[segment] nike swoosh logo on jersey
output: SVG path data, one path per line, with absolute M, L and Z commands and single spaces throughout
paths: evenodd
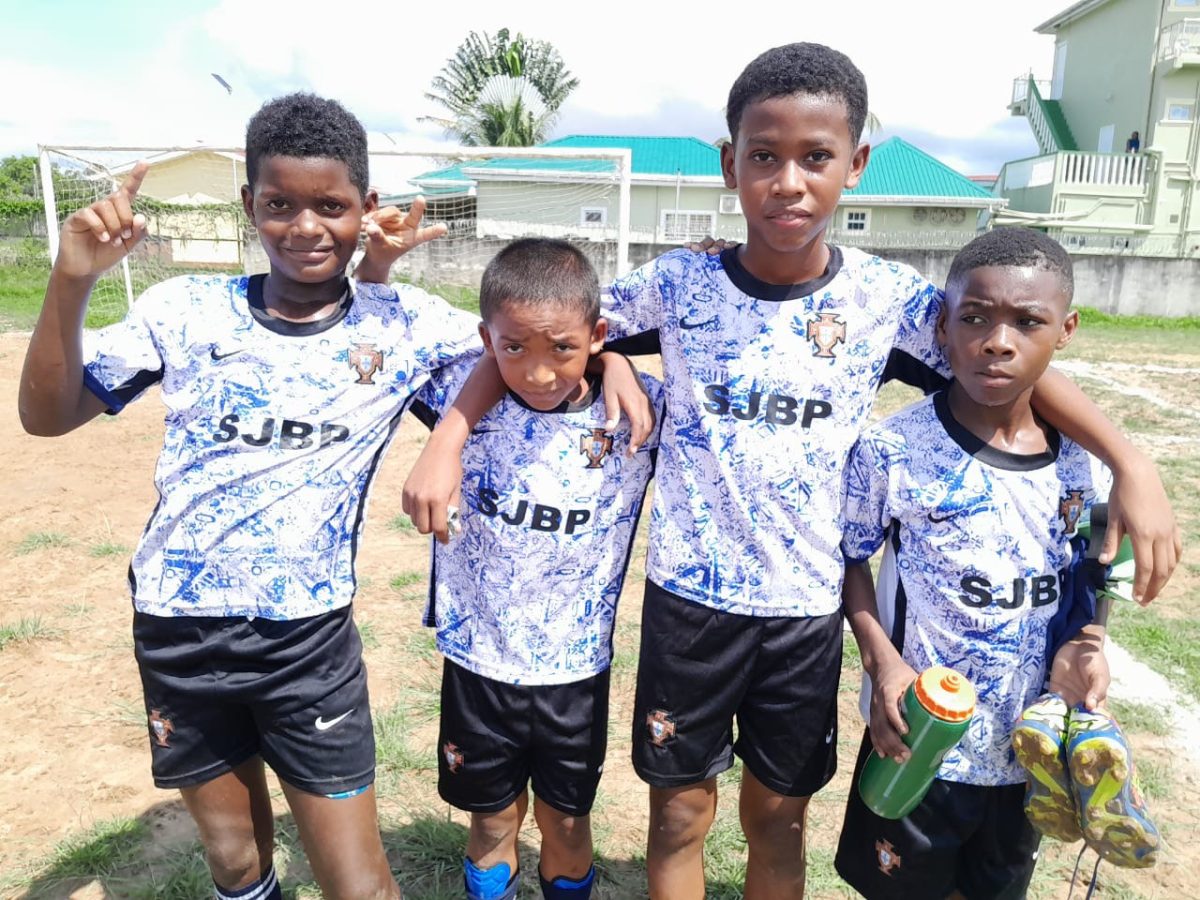
M 318 731 L 325 731 L 333 727 L 354 712 L 354 708 L 334 718 L 327 721 L 319 715 L 315 721 L 315 726 Z
M 680 329 L 689 330 L 702 327 L 717 322 L 716 316 L 699 322 L 694 321 L 688 322 L 685 317 L 681 317 L 679 320 Z
M 211 358 L 214 362 L 229 358 L 238 354 L 245 352 L 244 349 L 239 349 L 225 353 L 218 353 L 216 346 L 212 347 L 210 352 Z
M 961 514 L 966 510 L 953 510 L 945 515 L 939 516 L 934 513 L 929 513 L 928 518 L 931 523 L 941 523 L 949 520 Z

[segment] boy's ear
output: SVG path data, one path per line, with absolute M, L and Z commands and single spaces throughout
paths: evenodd
M 851 161 L 851 165 L 844 184 L 844 189 L 852 189 L 858 185 L 867 165 L 870 153 L 870 145 L 866 143 L 858 144 Z
M 478 330 L 486 353 L 491 356 L 495 356 L 490 333 L 485 323 L 481 321 L 478 326 Z
M 607 321 L 603 317 L 599 317 L 593 329 L 589 351 L 589 355 L 594 355 L 601 352 L 607 336 Z
M 242 185 L 240 193 L 244 211 L 251 224 L 256 226 L 253 205 L 253 192 L 249 185 Z
M 943 299 L 935 327 L 935 333 L 939 346 L 945 347 L 948 340 L 946 329 L 947 315 L 947 309 L 946 300 Z
M 379 202 L 379 198 L 377 190 L 373 189 L 369 189 L 364 197 L 363 204 L 363 213 L 369 213 L 374 211 L 378 208 Z
M 1079 324 L 1079 313 L 1075 310 L 1071 310 L 1066 317 L 1063 322 L 1059 338 L 1055 346 L 1055 350 L 1060 350 L 1066 347 L 1072 340 Z
M 737 185 L 733 167 L 734 159 L 733 149 L 735 144 L 731 141 L 722 145 L 720 149 L 720 154 L 721 168 L 726 188 L 731 189 L 736 189 Z

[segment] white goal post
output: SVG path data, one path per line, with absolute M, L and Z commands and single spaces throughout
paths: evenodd
M 445 222 L 448 235 L 411 252 L 397 263 L 392 276 L 417 282 L 435 291 L 443 285 L 476 289 L 485 264 L 507 241 L 524 236 L 551 236 L 571 240 L 590 257 L 604 283 L 630 270 L 632 155 L 628 148 L 537 147 L 517 148 L 425 144 L 369 151 L 370 181 L 380 191 L 381 203 L 407 207 L 418 194 L 426 197 L 425 223 Z M 151 164 L 134 209 L 148 216 L 150 236 L 116 269 L 102 277 L 93 293 L 91 308 L 103 322 L 117 319 L 145 287 L 170 276 L 200 271 L 265 272 L 267 261 L 241 208 L 240 187 L 247 181 L 242 147 L 39 145 L 39 171 L 51 260 L 56 258 L 60 225 L 70 213 L 112 192 L 139 158 Z

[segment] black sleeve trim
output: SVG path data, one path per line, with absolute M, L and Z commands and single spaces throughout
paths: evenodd
M 895 379 L 919 389 L 928 395 L 942 389 L 949 384 L 949 380 L 936 371 L 906 352 L 894 349 L 890 353 L 882 377 L 882 384 Z
M 434 429 L 440 418 L 440 414 L 431 407 L 419 400 L 414 400 L 409 407 L 409 411 L 426 427 L 431 431 Z
M 610 351 L 632 356 L 661 354 L 661 348 L 660 333 L 658 329 L 645 332 L 605 343 L 604 351 Z

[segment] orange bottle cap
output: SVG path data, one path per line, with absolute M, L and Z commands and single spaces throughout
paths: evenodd
M 916 697 L 922 706 L 933 715 L 947 722 L 964 722 L 972 717 L 975 706 L 975 690 L 969 680 L 953 670 L 943 667 L 932 667 L 920 674 L 914 684 L 914 690 Z

